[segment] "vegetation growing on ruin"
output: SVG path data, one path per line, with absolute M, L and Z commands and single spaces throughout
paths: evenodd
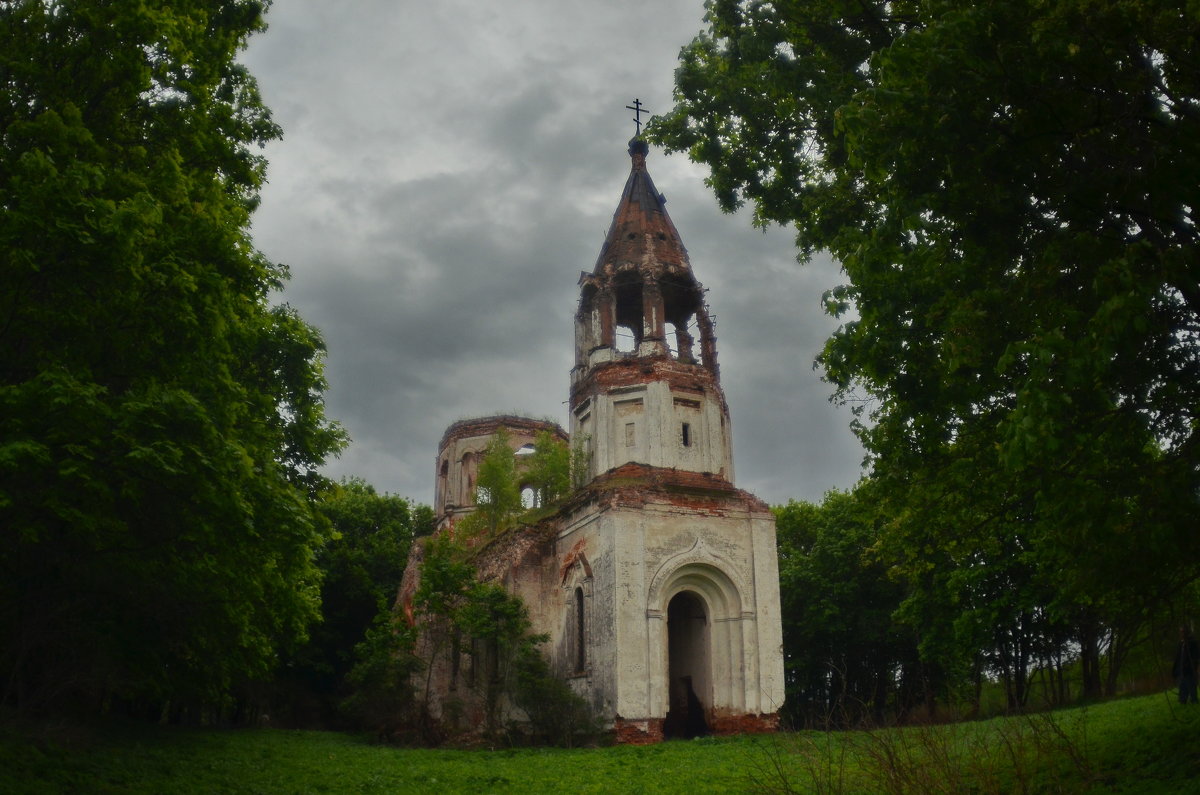
M 510 434 L 502 427 L 490 440 L 481 457 L 473 497 L 475 509 L 456 523 L 455 533 L 458 538 L 486 540 L 517 526 L 529 526 L 552 514 L 571 491 L 571 449 L 549 431 L 542 430 L 536 435 L 532 452 L 528 455 L 518 456 L 512 448 Z M 522 503 L 522 490 L 529 490 L 534 496 L 533 505 L 527 506 Z
M 802 254 L 825 248 L 844 263 L 849 283 L 826 296 L 829 312 L 846 320 L 820 357 L 839 398 L 858 409 L 858 430 L 872 457 L 871 478 L 852 492 L 777 509 L 789 714 L 802 725 L 828 727 L 1060 706 L 1154 681 L 1169 658 L 1160 643 L 1199 609 L 1200 305 L 1195 214 L 1199 135 L 1195 8 L 1137 2 L 803 2 L 710 2 L 710 30 L 683 54 L 676 110 L 657 121 L 654 136 L 712 166 L 712 185 L 724 206 L 753 202 L 758 221 L 796 224 Z M 472 555 L 506 532 L 550 516 L 587 472 L 586 437 L 572 451 L 547 432 L 520 464 L 501 434 L 480 462 L 476 512 L 427 547 L 413 607 L 429 645 L 396 612 L 392 601 L 413 539 L 431 529 L 431 512 L 354 480 L 331 485 L 318 472 L 345 437 L 324 415 L 321 335 L 272 297 L 287 272 L 255 252 L 247 230 L 266 168 L 255 148 L 279 134 L 235 53 L 261 25 L 265 2 L 22 2 L 3 3 L 0 108 L 0 281 L 6 289 L 0 347 L 0 675 L 1 714 L 125 714 L 171 723 L 353 724 L 386 736 L 439 740 L 411 684 L 441 656 L 477 653 L 498 675 L 483 677 L 491 742 L 513 737 L 496 720 L 500 696 L 512 695 L 542 735 L 573 743 L 589 722 L 577 699 L 550 675 L 519 600 L 478 576 Z M 0 790 L 252 790 L 332 788 L 585 789 L 777 787 L 876 791 L 1173 787 L 1195 775 L 1195 717 L 1157 696 L 1072 712 L 939 729 L 807 735 L 572 754 L 493 752 L 472 756 L 374 749 L 350 737 L 283 732 L 128 731 L 137 748 L 99 734 L 43 741 L 4 737 Z M 609 478 L 602 488 L 644 485 L 639 478 Z
M 381 623 L 380 633 L 399 628 L 391 637 L 375 634 L 360 649 L 361 661 L 353 676 L 364 675 L 355 697 L 369 704 L 373 687 L 392 698 L 397 708 L 377 716 L 378 722 L 370 727 L 382 736 L 432 744 L 463 733 L 497 742 L 502 736 L 527 742 L 531 735 L 543 743 L 571 745 L 599 730 L 585 702 L 552 674 L 539 648 L 547 637 L 533 633 L 525 603 L 498 583 L 481 580 L 476 565 L 476 550 L 449 533 L 441 533 L 424 540 L 419 583 L 412 600 L 413 624 Z M 479 693 L 485 706 L 485 726 L 459 725 L 451 697 L 442 700 L 440 721 L 431 714 L 432 678 L 440 663 L 452 664 L 465 654 L 475 675 L 463 678 L 459 686 Z M 530 717 L 529 728 L 501 725 L 499 709 L 503 697 L 508 697 Z M 419 693 L 406 692 L 392 677 L 399 675 L 425 677 Z M 395 701 L 407 693 L 408 703 Z

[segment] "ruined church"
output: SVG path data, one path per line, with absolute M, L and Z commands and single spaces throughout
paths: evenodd
M 548 430 L 571 444 L 586 472 L 576 478 L 583 483 L 547 521 L 507 533 L 479 553 L 480 576 L 500 582 L 524 599 L 535 631 L 550 636 L 544 648 L 553 671 L 586 700 L 618 742 L 653 742 L 669 736 L 773 730 L 784 693 L 780 606 L 774 517 L 765 502 L 734 486 L 731 421 L 721 384 L 713 322 L 681 239 L 646 168 L 647 144 L 637 137 L 629 145 L 632 167 L 594 269 L 581 273 L 569 396 L 569 436 L 555 423 L 514 416 L 494 416 L 456 422 L 445 431 L 436 458 L 435 510 L 441 532 L 452 532 L 456 521 L 471 511 L 479 461 L 492 435 L 504 427 L 515 450 L 529 449 L 537 432 Z M 478 657 L 458 649 L 428 677 L 429 700 L 436 713 L 452 700 L 460 717 L 475 708 L 468 684 Z M 411 604 L 419 558 L 415 556 L 401 589 L 401 601 Z

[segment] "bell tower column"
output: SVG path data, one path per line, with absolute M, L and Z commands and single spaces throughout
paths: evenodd
M 612 288 L 606 287 L 599 291 L 596 297 L 596 308 L 599 316 L 600 344 L 611 348 L 615 347 L 614 300 Z
M 643 326 L 642 341 L 637 354 L 641 356 L 654 355 L 665 355 L 668 349 L 665 340 L 665 330 L 664 307 L 662 292 L 657 280 L 650 276 L 643 284 L 642 290 L 643 312 Z

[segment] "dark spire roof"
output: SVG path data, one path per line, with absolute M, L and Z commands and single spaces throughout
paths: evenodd
M 641 137 L 634 137 L 629 143 L 632 168 L 595 267 L 597 275 L 611 267 L 610 272 L 623 269 L 632 264 L 640 270 L 691 270 L 687 255 L 679 235 L 665 208 L 665 197 L 659 193 L 646 169 L 646 156 L 650 147 Z

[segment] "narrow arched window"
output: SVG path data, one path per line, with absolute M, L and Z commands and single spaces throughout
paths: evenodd
M 575 670 L 580 673 L 586 671 L 586 654 L 584 608 L 584 593 L 582 587 L 576 587 L 575 592 L 576 656 Z

